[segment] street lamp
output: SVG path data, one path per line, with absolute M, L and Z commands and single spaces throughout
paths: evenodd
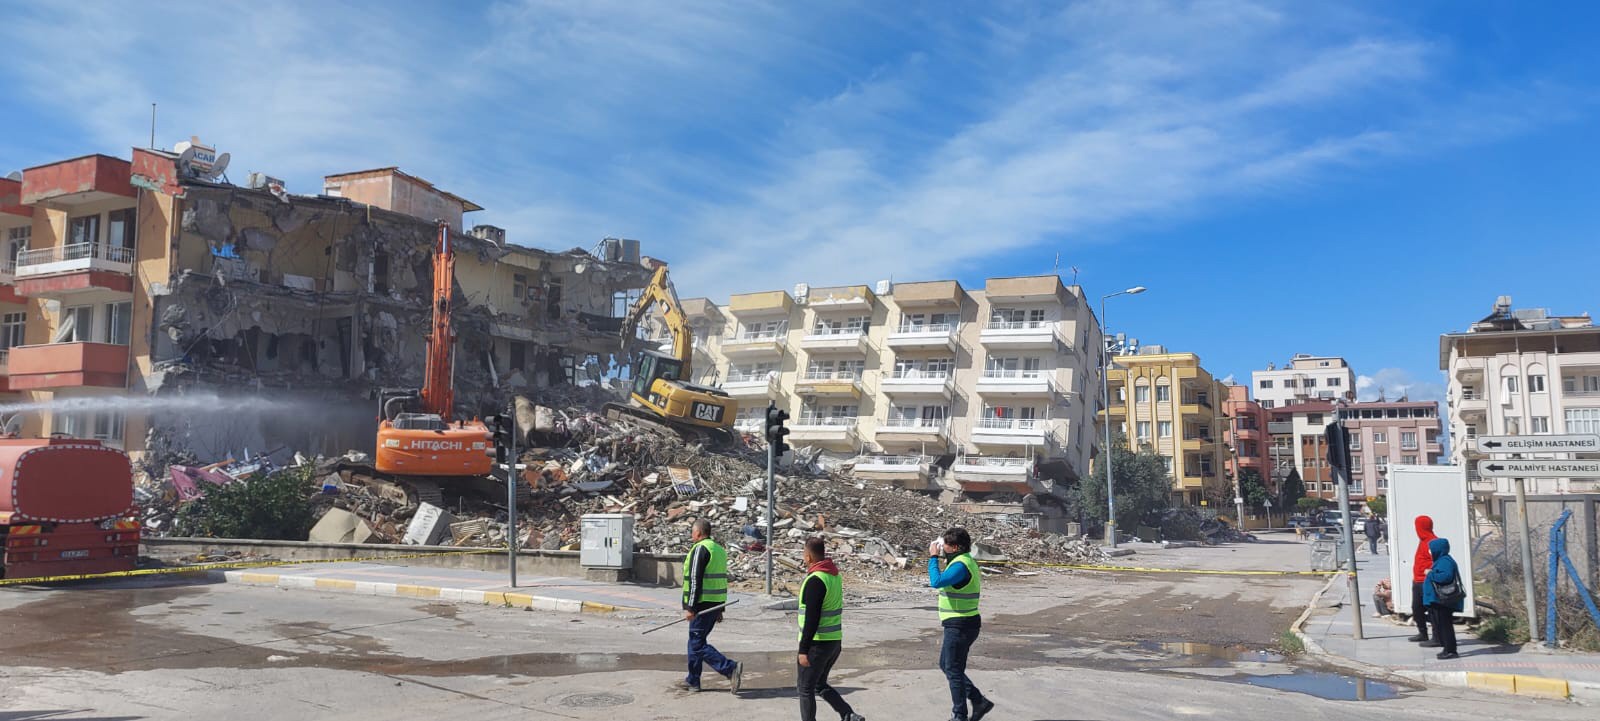
M 1112 468 L 1112 452 L 1110 422 L 1110 403 L 1108 371 L 1110 364 L 1110 348 L 1102 341 L 1102 354 L 1101 371 L 1105 404 L 1105 460 L 1108 513 L 1106 528 L 1107 543 L 1113 547 L 1117 547 L 1113 475 Z M 1101 310 L 1102 336 L 1107 335 L 1106 310 L 1106 300 L 1116 296 L 1141 294 L 1148 289 L 1143 286 L 1134 286 L 1123 291 L 1101 296 Z

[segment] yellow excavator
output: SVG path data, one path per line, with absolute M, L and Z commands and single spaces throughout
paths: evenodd
M 675 432 L 690 440 L 700 440 L 720 445 L 731 442 L 737 403 L 723 390 L 693 384 L 688 380 L 692 374 L 693 334 L 668 275 L 667 265 L 657 266 L 649 284 L 623 320 L 621 332 L 624 347 L 634 340 L 638 326 L 653 306 L 660 305 L 663 320 L 671 335 L 671 354 L 650 350 L 642 350 L 632 368 L 632 384 L 627 404 L 608 404 L 605 411 L 609 417 L 633 419 Z

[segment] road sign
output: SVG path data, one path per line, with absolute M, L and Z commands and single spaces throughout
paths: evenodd
M 1520 453 L 1579 452 L 1600 452 L 1600 435 L 1592 434 L 1573 434 L 1567 435 L 1495 436 L 1479 436 L 1477 440 L 1477 450 L 1484 453 L 1499 454 Z
M 1564 460 L 1486 459 L 1478 461 L 1477 466 L 1480 476 L 1498 478 L 1600 478 L 1600 460 Z

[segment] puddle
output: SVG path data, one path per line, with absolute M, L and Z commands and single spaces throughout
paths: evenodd
M 1177 642 L 1143 642 L 1137 645 L 1143 650 L 1156 651 L 1203 661 L 1211 661 L 1218 665 L 1229 665 L 1241 663 L 1282 663 L 1286 660 L 1283 655 L 1269 651 L 1239 647 L 1232 647 L 1201 643 Z
M 1358 677 L 1323 671 L 1300 670 L 1293 673 L 1258 676 L 1239 676 L 1232 680 L 1255 686 L 1310 695 L 1321 699 L 1351 701 L 1377 701 L 1397 698 L 1400 694 L 1400 688 L 1390 684 Z

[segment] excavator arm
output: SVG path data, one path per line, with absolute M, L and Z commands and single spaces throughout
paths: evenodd
M 682 365 L 681 378 L 692 378 L 693 332 L 669 278 L 667 266 L 661 265 L 656 270 L 639 299 L 633 304 L 624 320 L 622 328 L 622 341 L 624 345 L 633 340 L 638 327 L 652 307 L 659 303 L 662 307 L 662 314 L 672 338 L 673 355 Z

